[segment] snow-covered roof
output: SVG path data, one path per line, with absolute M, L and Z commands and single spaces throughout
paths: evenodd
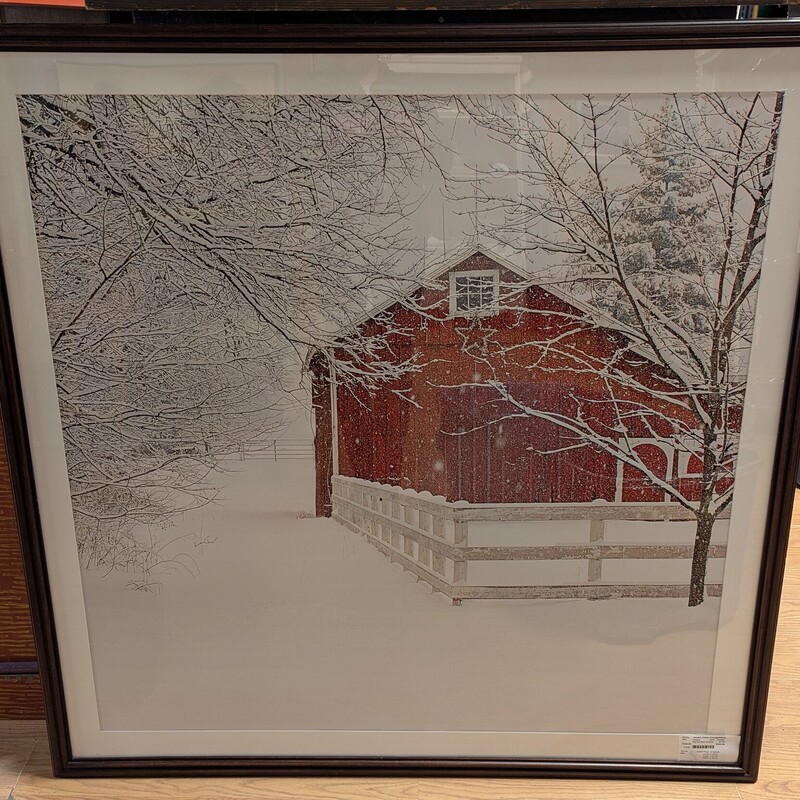
M 510 271 L 526 281 L 531 281 L 530 275 L 506 257 L 494 252 L 489 247 L 477 246 L 470 243 L 453 250 L 428 264 L 422 273 L 421 280 L 435 280 L 474 256 L 483 256 L 495 262 L 498 266 Z
M 454 250 L 427 265 L 420 275 L 416 289 L 423 288 L 473 257 L 482 256 L 494 262 L 497 266 L 514 274 L 521 279 L 519 291 L 537 286 L 586 315 L 589 320 L 598 326 L 615 331 L 630 338 L 630 333 L 614 318 L 587 302 L 566 291 L 562 285 L 564 281 L 555 279 L 542 280 L 540 276 L 533 276 L 507 257 L 492 251 L 491 248 L 476 245 L 469 243 Z M 356 326 L 375 318 L 402 300 L 394 297 L 377 304 L 366 312 Z M 631 350 L 652 361 L 654 355 L 639 345 L 632 345 Z
M 489 248 L 470 243 L 454 250 L 427 265 L 416 280 L 416 285 L 406 296 L 429 285 L 434 281 L 474 256 L 482 256 L 494 262 L 498 267 L 507 270 L 520 278 L 519 292 L 535 286 L 539 287 L 584 314 L 588 320 L 598 327 L 615 331 L 630 341 L 629 349 L 649 361 L 659 363 L 653 354 L 645 345 L 632 343 L 630 332 L 614 318 L 587 302 L 566 291 L 561 285 L 565 281 L 556 279 L 542 280 L 540 276 L 533 276 L 508 258 L 493 251 Z M 352 333 L 368 321 L 375 319 L 403 300 L 395 296 L 376 303 L 365 311 L 347 327 Z M 316 349 L 311 347 L 305 359 L 307 367 Z
M 462 245 L 439 258 L 432 261 L 425 266 L 416 279 L 416 285 L 405 296 L 409 296 L 412 292 L 430 285 L 434 281 L 469 259 L 475 256 L 483 256 L 493 261 L 499 266 L 512 272 L 525 282 L 525 288 L 534 284 L 532 277 L 508 259 L 493 252 L 488 248 L 476 246 L 470 243 Z M 353 327 L 356 327 L 378 316 L 402 300 L 396 296 L 379 301 L 366 311 Z

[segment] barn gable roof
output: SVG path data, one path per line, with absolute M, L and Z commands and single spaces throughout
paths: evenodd
M 563 289 L 563 281 L 555 279 L 544 280 L 539 276 L 534 277 L 508 259 L 485 248 L 471 248 L 445 260 L 441 260 L 434 265 L 428 279 L 436 280 L 475 256 L 483 256 L 492 261 L 500 268 L 510 271 L 522 279 L 520 283 L 520 291 L 534 286 L 554 296 L 562 302 L 580 312 L 588 320 L 603 328 L 613 330 L 629 337 L 630 333 L 614 318 L 587 302 Z M 646 358 L 651 359 L 653 354 L 648 354 Z M 391 307 L 391 303 L 385 307 Z
M 524 270 L 510 260 L 484 247 L 467 246 L 458 249 L 430 263 L 425 269 L 421 277 L 421 281 L 430 280 L 435 280 L 464 264 L 474 257 L 481 256 L 493 262 L 500 268 L 510 271 L 527 283 L 532 284 L 531 276 Z
M 508 258 L 493 251 L 489 248 L 470 244 L 461 247 L 430 263 L 420 275 L 417 290 L 455 270 L 476 256 L 481 256 L 495 263 L 498 268 L 506 270 L 520 278 L 520 291 L 536 286 L 577 311 L 588 321 L 601 328 L 614 331 L 630 339 L 630 334 L 621 323 L 589 303 L 571 294 L 562 287 L 563 281 L 554 279 L 542 280 L 540 276 L 534 277 Z M 377 304 L 364 314 L 356 327 L 376 318 L 403 300 L 394 297 Z M 654 355 L 643 345 L 630 343 L 630 350 L 650 361 L 654 361 Z

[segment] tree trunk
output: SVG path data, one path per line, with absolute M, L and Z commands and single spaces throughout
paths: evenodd
M 700 605 L 704 600 L 705 581 L 709 548 L 715 517 L 708 513 L 702 512 L 697 515 L 697 524 L 693 555 L 688 605 L 691 607 Z

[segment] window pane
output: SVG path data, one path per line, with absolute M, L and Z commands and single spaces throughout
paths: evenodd
M 495 281 L 493 275 L 461 275 L 454 278 L 455 311 L 471 311 L 492 306 L 495 301 Z

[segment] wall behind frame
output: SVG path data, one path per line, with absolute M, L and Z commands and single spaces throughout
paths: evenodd
M 14 509 L 7 457 L 3 433 L 0 426 L 0 719 L 42 719 L 44 715 L 42 691 L 38 674 L 32 672 L 37 659 L 21 555 L 18 528 Z

